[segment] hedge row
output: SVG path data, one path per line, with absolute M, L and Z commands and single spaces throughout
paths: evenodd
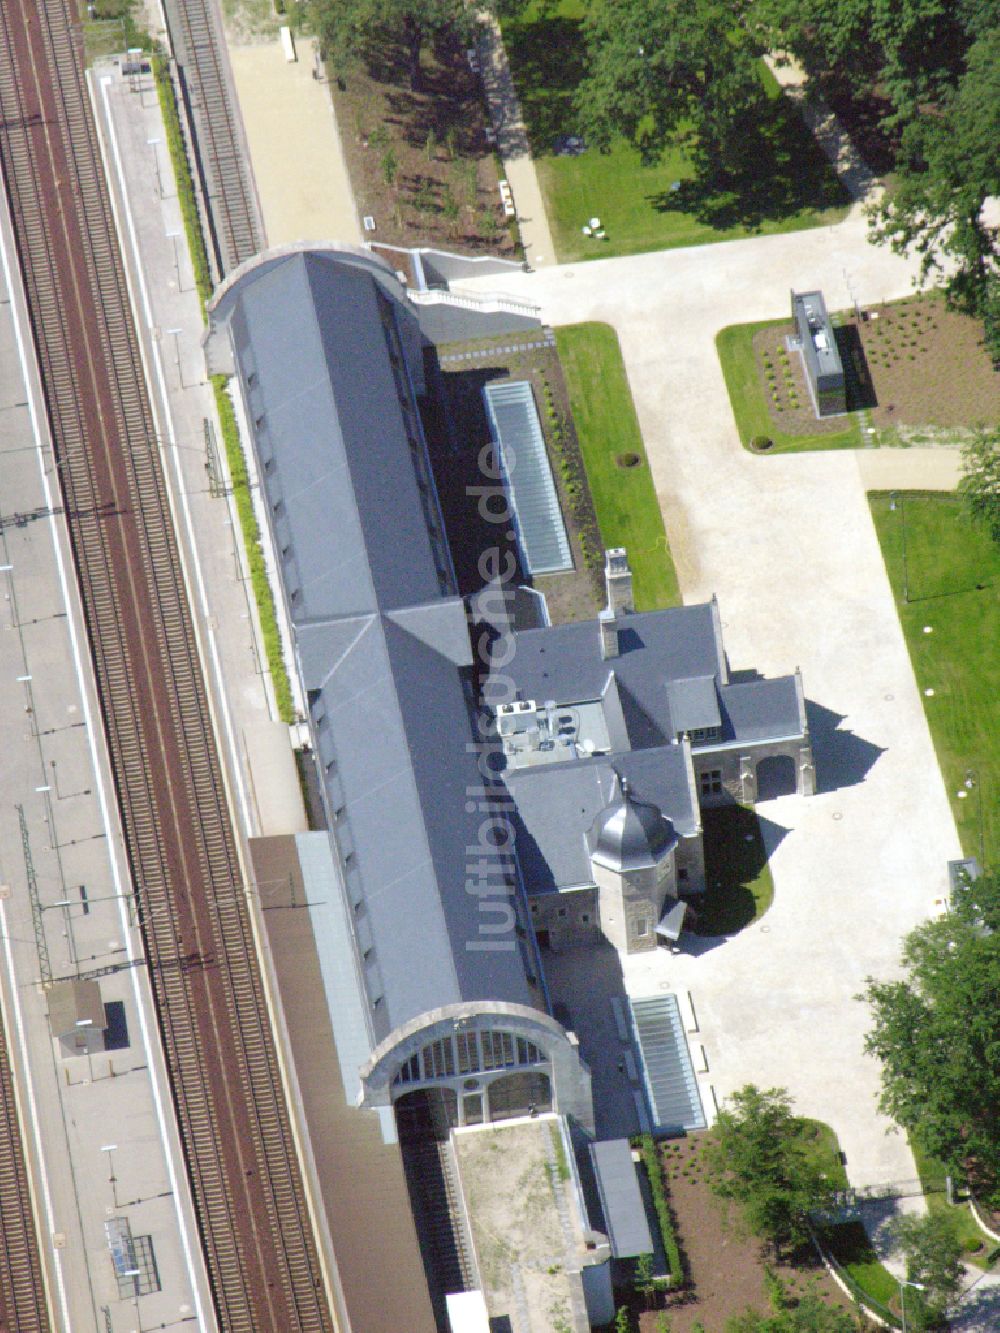
M 253 590 L 257 605 L 267 663 L 273 684 L 279 717 L 288 725 L 295 720 L 291 688 L 283 653 L 273 593 L 267 573 L 256 514 L 254 510 L 244 455 L 232 402 L 226 389 L 226 376 L 215 375 L 211 379 Z M 166 137 L 176 181 L 184 228 L 203 314 L 213 289 L 209 262 L 205 246 L 189 162 L 168 62 L 162 56 L 154 56 L 153 68 Z
M 274 687 L 277 708 L 281 720 L 290 724 L 295 718 L 290 682 L 285 665 L 272 588 L 268 576 L 241 443 L 233 405 L 226 388 L 226 376 L 213 375 L 211 379 L 221 426 L 223 442 L 233 486 L 233 492 L 245 544 L 251 583 L 257 604 L 265 652 Z
M 212 293 L 213 288 L 210 268 L 204 243 L 192 176 L 168 62 L 163 56 L 155 55 L 152 63 L 166 139 L 174 171 L 182 217 L 194 272 L 195 283 L 203 310 Z
M 662 1173 L 662 1169 L 655 1141 L 651 1134 L 643 1134 L 639 1140 L 639 1150 L 648 1180 L 657 1217 L 669 1272 L 669 1287 L 674 1288 L 682 1287 L 684 1280 L 683 1265 Z

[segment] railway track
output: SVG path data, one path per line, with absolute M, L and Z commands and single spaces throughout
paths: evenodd
M 225 1333 L 325 1333 L 333 1328 L 248 913 L 241 864 L 220 763 L 116 235 L 85 81 L 80 35 L 70 0 L 3 0 L 0 4 L 0 153 L 52 435 L 156 1006 L 216 1313 Z
M 13 1076 L 5 1033 L 0 1029 L 0 1333 L 50 1333 L 51 1326 L 27 1170 L 25 1150 L 14 1092 Z
M 214 0 L 165 0 L 165 10 L 182 96 L 193 130 L 195 163 L 207 208 L 211 242 L 218 273 L 221 277 L 264 247 L 263 230 L 223 61 L 221 39 Z

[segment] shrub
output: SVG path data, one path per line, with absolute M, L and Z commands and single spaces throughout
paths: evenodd
M 267 573 L 257 520 L 250 491 L 246 465 L 233 406 L 226 389 L 226 377 L 213 374 L 212 384 L 222 431 L 222 437 L 233 486 L 233 493 L 246 551 L 251 581 L 256 600 L 267 662 L 273 683 L 278 712 L 282 721 L 289 723 L 294 721 L 291 687 L 284 660 L 273 594 Z
M 153 56 L 152 64 L 158 99 L 165 129 L 166 141 L 175 177 L 183 225 L 190 253 L 196 288 L 203 307 L 212 294 L 212 279 L 192 180 L 192 176 L 168 63 L 162 56 Z
M 650 1134 L 643 1134 L 640 1139 L 640 1154 L 647 1175 L 667 1262 L 670 1287 L 679 1287 L 683 1284 L 684 1276 L 682 1261 L 664 1183 L 662 1170 L 655 1142 Z

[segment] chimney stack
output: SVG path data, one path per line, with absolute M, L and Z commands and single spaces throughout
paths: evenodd
M 609 607 L 599 613 L 598 620 L 601 643 L 601 654 L 603 661 L 619 656 L 618 626 L 615 612 Z
M 606 551 L 605 576 L 608 609 L 615 615 L 630 613 L 634 611 L 632 576 L 627 557 L 626 548 L 611 548 Z

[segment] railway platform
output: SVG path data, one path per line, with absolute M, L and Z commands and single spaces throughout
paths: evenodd
M 165 133 L 151 76 L 124 78 L 118 65 L 110 62 L 94 67 L 90 81 L 133 298 L 138 307 L 138 330 L 159 416 L 159 444 L 185 555 L 193 611 L 200 623 L 217 720 L 234 780 L 236 805 L 246 837 L 303 831 L 306 823 L 288 727 L 280 721 L 264 660 L 261 633 L 228 476 L 212 388 L 207 380 L 201 341 L 204 327 L 165 141 Z
M 133 912 L 131 892 L 63 513 L 17 273 L 6 201 L 0 194 L 0 675 L 5 684 L 0 703 L 0 938 L 0 984 L 17 1070 L 53 1326 L 125 1333 L 140 1327 L 216 1329 L 173 1117 Z M 53 1028 L 59 984 L 82 979 L 96 983 L 108 1031 L 100 1031 L 101 1009 Z M 34 1328 L 19 1308 L 16 1328 Z

